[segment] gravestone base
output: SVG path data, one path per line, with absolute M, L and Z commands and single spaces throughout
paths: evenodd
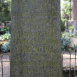
M 65 32 L 69 32 L 69 29 L 65 29 Z
M 69 32 L 68 25 L 68 21 L 65 21 L 65 32 Z
M 77 31 L 75 29 L 74 32 L 73 32 L 76 37 L 77 35 Z

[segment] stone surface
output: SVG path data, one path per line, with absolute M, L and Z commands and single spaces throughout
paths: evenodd
M 10 27 L 11 26 L 11 22 L 10 21 L 6 21 L 5 24 L 5 26 Z
M 9 61 L 10 57 L 10 53 L 0 53 L 0 73 L 0 77 L 2 77 L 2 64 L 3 63 L 3 77 L 10 77 L 10 59 Z M 2 60 L 1 59 L 2 56 Z M 2 62 L 1 64 L 1 60 Z M 5 61 L 6 61 L 7 62 L 5 62 Z M 3 62 L 3 61 L 4 61 L 4 62 Z
M 73 21 L 68 20 L 68 26 L 72 26 L 73 25 Z
M 72 15 L 73 23 L 76 19 L 77 21 L 77 0 L 72 0 Z
M 11 55 L 10 72 L 10 77 L 62 77 L 62 67 L 61 50 L 61 41 L 60 18 L 60 0 L 27 0 L 12 0 L 12 20 L 11 25 L 12 23 L 11 30 Z
M 69 21 L 65 21 L 65 32 L 70 32 L 69 27 L 70 26 L 74 25 L 73 24 L 73 21 L 67 20 Z
M 2 22 L 0 20 L 0 26 L 2 26 Z
M 71 44 L 73 48 L 75 44 L 76 46 L 77 44 L 77 38 L 72 38 L 74 37 L 70 38 L 71 40 Z
M 72 30 L 69 30 L 69 33 L 72 33 Z
M 65 32 L 69 32 L 68 25 L 68 21 L 65 21 Z
M 74 23 L 74 35 L 77 36 L 77 20 L 75 20 Z

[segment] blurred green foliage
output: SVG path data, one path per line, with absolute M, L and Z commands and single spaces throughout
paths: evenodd
M 6 1 L 8 0 L 0 0 L 0 21 L 4 22 L 7 21 L 11 21 L 11 0 Z
M 62 34 L 62 38 L 69 37 L 74 37 L 74 34 L 72 33 L 67 32 Z
M 70 15 L 70 9 L 69 11 L 70 7 L 70 0 L 61 0 L 61 12 L 62 10 L 61 15 L 62 19 L 66 13 L 69 17 Z
M 63 52 L 66 51 L 72 51 L 73 49 L 73 47 L 71 45 L 71 39 L 68 37 L 63 37 L 65 38 L 61 38 L 61 48 Z
M 0 35 L 0 40 L 9 40 L 11 38 L 11 34 L 9 33 L 5 33 L 4 35 Z
M 74 26 L 69 26 L 69 29 L 73 31 L 72 32 L 74 31 Z
M 64 22 L 65 21 L 61 20 L 61 30 L 62 32 L 65 31 L 65 27 Z
M 1 52 L 6 52 L 10 51 L 10 39 L 8 42 L 4 42 L 1 46 Z
M 0 35 L 4 34 L 9 32 L 9 27 L 3 27 L 5 28 L 0 28 Z

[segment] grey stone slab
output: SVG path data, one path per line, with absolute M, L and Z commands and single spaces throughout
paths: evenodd
M 60 18 L 60 1 L 58 0 L 25 0 L 12 0 L 12 20 L 11 25 L 12 23 L 11 30 L 11 54 L 10 73 L 10 77 L 62 77 L 62 69 L 61 48 L 61 41 Z
M 77 36 L 77 20 L 75 20 L 74 23 L 74 35 Z

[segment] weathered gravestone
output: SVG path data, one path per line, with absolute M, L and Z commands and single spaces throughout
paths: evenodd
M 68 26 L 69 26 L 73 25 L 73 21 L 68 20 Z
M 74 35 L 77 36 L 77 20 L 75 20 L 74 23 Z
M 12 0 L 12 20 L 11 25 L 12 23 L 11 30 L 11 56 L 10 73 L 10 77 L 62 77 L 62 67 L 61 50 L 61 41 L 60 18 L 60 0 Z
M 5 21 L 5 25 L 6 27 L 10 27 L 11 26 L 11 22 L 9 21 Z
M 65 32 L 69 32 L 68 25 L 68 21 L 65 21 Z
M 2 26 L 2 22 L 0 20 L 0 26 Z

